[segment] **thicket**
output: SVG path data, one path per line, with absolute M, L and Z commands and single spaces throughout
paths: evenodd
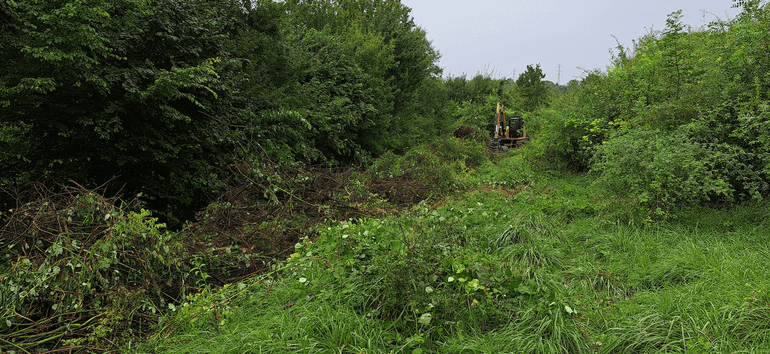
M 233 165 L 225 192 L 196 215 L 196 220 L 177 231 L 170 230 L 137 200 L 127 203 L 115 198 L 106 198 L 104 190 L 90 190 L 77 186 L 58 192 L 39 183 L 20 197 L 17 207 L 0 213 L 0 309 L 0 349 L 19 352 L 63 350 L 94 352 L 130 346 L 163 327 L 162 316 L 191 303 L 199 292 L 209 294 L 216 289 L 269 271 L 292 253 L 295 245 L 303 239 L 316 237 L 318 227 L 340 221 L 382 217 L 397 213 L 424 201 L 439 201 L 444 195 L 475 186 L 469 172 L 489 162 L 490 154 L 479 141 L 449 137 L 413 150 L 403 156 L 387 153 L 368 169 L 319 167 L 309 168 L 278 164 L 265 158 Z
M 575 171 L 598 171 L 602 182 L 615 197 L 636 201 L 650 217 L 665 216 L 672 207 L 705 204 L 732 205 L 746 201 L 760 201 L 770 193 L 768 122 L 768 107 L 770 56 L 768 52 L 770 8 L 765 1 L 735 2 L 743 10 L 735 19 L 716 19 L 707 25 L 695 28 L 684 24 L 681 11 L 670 13 L 665 30 L 650 33 L 634 41 L 633 48 L 617 47 L 612 66 L 605 72 L 587 71 L 578 88 L 553 100 L 550 107 L 541 109 L 531 116 L 529 125 L 536 139 L 528 153 L 529 159 L 560 169 Z
M 539 65 L 529 66 L 516 82 L 480 74 L 468 81 L 465 76 L 443 80 L 436 62 L 440 56 L 411 18 L 409 8 L 394 0 L 284 1 L 198 0 L 189 2 L 128 0 L 117 2 L 90 0 L 84 10 L 67 0 L 2 2 L 0 85 L 0 184 L 13 187 L 31 181 L 43 181 L 52 187 L 72 180 L 92 189 L 108 181 L 126 197 L 138 195 L 165 220 L 177 227 L 224 189 L 231 165 L 263 154 L 282 164 L 365 164 L 386 151 L 400 152 L 447 134 L 460 124 L 483 128 L 491 124 L 496 102 L 505 102 L 510 114 L 528 111 L 545 104 L 548 94 Z M 3 206 L 10 207 L 15 198 L 2 197 Z
M 72 180 L 92 188 L 109 180 L 128 197 L 142 193 L 142 198 L 171 221 L 186 220 L 225 185 L 228 164 L 263 153 L 284 163 L 363 163 L 371 156 L 389 149 L 403 149 L 452 130 L 443 113 L 443 89 L 435 51 L 409 15 L 409 9 L 397 1 L 371 0 L 307 2 L 240 1 L 236 0 L 156 1 L 129 0 L 114 2 L 91 0 L 84 3 L 32 0 L 0 3 L 0 118 L 0 183 L 7 186 L 45 179 L 50 186 Z
M 200 333 L 218 320 L 224 333 L 243 319 L 240 314 L 256 305 L 263 310 L 249 315 L 262 324 L 242 327 L 242 340 L 228 341 L 231 351 L 240 351 L 249 346 L 268 352 L 279 352 L 291 347 L 323 351 L 343 347 L 353 350 L 424 352 L 440 352 L 449 341 L 460 341 L 505 329 L 510 325 L 532 335 L 522 345 L 534 345 L 533 339 L 548 348 L 568 348 L 574 351 L 585 346 L 570 318 L 577 307 L 561 294 L 553 276 L 539 271 L 540 267 L 552 265 L 555 231 L 540 217 L 522 219 L 518 209 L 511 208 L 512 189 L 523 190 L 536 181 L 535 173 L 515 158 L 500 161 L 501 166 L 493 166 L 484 159 L 484 146 L 464 146 L 462 141 L 450 139 L 446 145 L 421 146 L 424 151 L 381 159 L 371 169 L 378 174 L 398 173 L 408 166 L 431 160 L 441 161 L 446 166 L 469 165 L 489 169 L 497 177 L 505 169 L 505 180 L 484 183 L 467 173 L 461 180 L 474 190 L 457 199 L 449 198 L 436 209 L 426 203 L 416 204 L 396 215 L 376 219 L 360 218 L 343 221 L 319 228 L 319 237 L 303 239 L 295 245 L 291 256 L 271 273 L 215 294 L 206 294 L 197 298 L 170 320 L 169 326 L 144 346 L 141 350 L 184 351 L 186 347 L 170 344 L 178 338 L 190 339 L 193 346 L 218 336 Z M 425 166 L 429 176 L 442 172 L 441 179 L 462 174 L 460 170 L 429 162 Z M 278 325 L 280 329 L 271 334 L 261 329 Z M 439 156 L 445 149 L 462 154 L 449 153 Z M 586 205 L 575 205 L 574 209 L 584 209 Z M 298 320 L 309 325 L 296 325 Z
M 475 326 L 493 323 L 518 304 L 538 302 L 536 314 L 562 321 L 576 316 L 570 301 L 551 309 L 556 286 L 533 275 L 494 267 L 500 259 L 463 247 L 473 241 L 449 219 L 459 220 L 458 211 L 431 212 L 426 207 L 413 209 L 417 218 L 438 220 L 442 227 L 402 219 L 380 235 L 392 243 L 383 245 L 365 233 L 383 226 L 376 218 L 456 190 L 478 187 L 468 173 L 498 156 L 486 150 L 486 127 L 492 123 L 497 102 L 505 104 L 508 114 L 523 114 L 533 142 L 520 153 L 543 170 L 597 171 L 602 189 L 651 218 L 667 216 L 674 206 L 707 204 L 728 205 L 765 199 L 770 189 L 770 103 L 769 4 L 758 1 L 739 1 L 740 16 L 695 29 L 684 25 L 679 11 L 669 16 L 666 29 L 637 39 L 631 49 L 619 46 L 608 72 L 590 71 L 581 81 L 560 87 L 548 83 L 539 65 L 531 65 L 516 79 L 494 79 L 488 74 L 441 79 L 437 53 L 400 2 L 391 0 L 286 1 L 174 0 L 64 1 L 0 2 L 0 186 L 3 190 L 0 276 L 0 328 L 5 348 L 22 351 L 63 346 L 83 350 L 99 350 L 127 343 L 159 321 L 159 313 L 192 299 L 189 293 L 232 282 L 264 270 L 323 222 L 359 219 L 361 226 L 349 222 L 321 234 L 323 249 L 307 239 L 297 246 L 314 253 L 292 257 L 294 270 L 330 271 L 316 256 L 344 264 L 331 270 L 355 277 L 368 293 L 350 291 L 358 313 L 387 320 L 408 338 L 391 339 L 409 349 L 420 347 L 418 340 L 445 338 L 443 333 L 422 333 L 433 320 L 449 321 L 455 315 L 476 318 Z M 541 223 L 520 221 L 494 238 L 484 234 L 484 249 L 506 248 L 507 256 L 537 265 L 548 260 L 548 247 L 534 246 L 528 230 L 549 230 Z M 500 200 L 526 189 L 536 174 L 516 164 L 507 166 L 505 177 L 491 176 L 488 188 L 502 188 Z M 531 200 L 546 213 L 563 211 L 566 223 L 602 209 L 587 200 L 563 206 L 544 198 Z M 197 220 L 175 231 L 168 230 L 139 202 L 123 203 L 113 195 L 137 196 L 170 221 Z M 548 326 L 539 328 L 569 351 L 582 340 L 562 337 Z M 471 201 L 463 211 L 477 226 L 491 214 L 476 215 Z M 359 171 L 331 167 L 352 163 L 370 166 Z
M 423 353 L 510 352 L 545 353 L 727 352 L 762 351 L 770 345 L 768 320 L 770 315 L 766 260 L 769 253 L 765 238 L 768 232 L 766 204 L 740 206 L 728 211 L 705 208 L 677 213 L 676 217 L 650 226 L 623 220 L 631 203 L 601 198 L 602 187 L 592 183 L 596 176 L 567 174 L 556 177 L 512 155 L 476 170 L 470 179 L 476 183 L 471 190 L 444 199 L 439 205 L 419 204 L 392 216 L 347 220 L 320 227 L 318 237 L 304 239 L 293 247 L 291 258 L 268 272 L 216 292 L 200 294 L 167 320 L 168 325 L 138 351 L 180 353 L 192 351 L 221 352 L 392 352 Z
M 188 266 L 182 245 L 184 234 L 169 231 L 139 203 L 126 203 L 105 197 L 98 191 L 75 187 L 57 193 L 37 183 L 31 196 L 37 199 L 1 213 L 0 266 L 0 347 L 3 351 L 25 353 L 63 348 L 76 351 L 90 352 L 104 350 L 108 345 L 121 346 L 152 331 L 161 314 L 186 297 L 190 285 L 202 280 Z

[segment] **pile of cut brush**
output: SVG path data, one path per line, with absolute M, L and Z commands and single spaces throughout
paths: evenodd
M 256 163 L 241 162 L 232 166 L 228 188 L 180 230 L 169 230 L 136 200 L 128 201 L 107 197 L 106 185 L 91 191 L 76 184 L 51 188 L 37 182 L 14 192 L 17 206 L 0 215 L 0 351 L 41 352 L 56 350 L 95 352 L 113 350 L 150 335 L 163 313 L 183 302 L 187 295 L 208 288 L 235 282 L 263 271 L 292 252 L 301 238 L 314 236 L 315 227 L 335 221 L 384 216 L 417 203 L 430 196 L 431 182 L 420 180 L 423 175 L 409 172 L 394 177 L 377 177 L 372 172 L 349 168 L 282 166 L 264 158 Z
M 227 189 L 204 210 L 197 214 L 196 221 L 184 231 L 199 242 L 190 246 L 198 252 L 234 255 L 210 274 L 220 283 L 230 283 L 262 271 L 271 260 L 284 258 L 294 252 L 294 245 L 304 237 L 313 237 L 315 228 L 333 221 L 352 220 L 367 217 L 381 217 L 419 203 L 430 195 L 431 184 L 420 179 L 419 175 L 410 173 L 389 177 L 378 177 L 369 171 L 362 171 L 353 167 L 304 167 L 278 165 L 266 158 L 256 163 L 242 162 L 230 166 L 232 176 Z M 250 258 L 256 258 L 262 261 L 253 262 Z
M 75 186 L 65 187 L 56 192 L 39 183 L 28 185 L 17 197 L 17 208 L 4 211 L 0 218 L 0 310 L 0 352 L 40 352 L 61 348 L 73 351 L 99 351 L 147 333 L 167 304 L 181 298 L 180 284 L 185 278 L 177 255 L 181 248 L 175 234 L 169 232 L 137 204 L 128 204 L 106 197 L 98 191 Z

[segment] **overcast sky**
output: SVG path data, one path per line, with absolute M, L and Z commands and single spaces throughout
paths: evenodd
M 579 79 L 584 71 L 577 68 L 605 70 L 611 61 L 610 49 L 617 45 L 613 35 L 626 47 L 630 47 L 633 41 L 651 30 L 664 30 L 668 13 L 682 9 L 683 23 L 698 27 L 718 18 L 724 20 L 734 17 L 739 10 L 731 8 L 733 0 L 644 0 L 640 1 L 614 0 L 447 0 L 438 1 L 420 0 L 400 0 L 411 9 L 415 23 L 426 31 L 428 38 L 442 55 L 439 64 L 444 70 L 444 76 L 459 76 L 465 73 L 470 79 L 478 73 L 488 73 L 495 77 L 515 78 L 525 70 L 527 65 L 539 63 L 548 80 L 565 84 L 572 79 Z M 557 74 L 559 63 L 562 71 L 560 81 Z

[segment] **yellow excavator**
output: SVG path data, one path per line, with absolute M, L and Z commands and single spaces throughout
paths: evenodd
M 491 133 L 491 139 L 490 148 L 494 149 L 498 149 L 505 152 L 514 147 L 518 147 L 525 143 L 528 139 L 521 115 L 513 115 L 506 120 L 505 113 L 505 108 L 502 104 L 498 102 L 496 112 L 496 122 L 493 130 Z

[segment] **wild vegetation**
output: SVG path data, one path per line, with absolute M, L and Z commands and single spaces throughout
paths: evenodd
M 0 1 L 0 258 L 0 351 L 18 353 L 57 351 L 84 352 L 406 352 L 413 353 L 540 352 L 544 353 L 765 352 L 770 348 L 770 277 L 766 268 L 770 180 L 770 78 L 770 5 L 763 0 L 735 1 L 740 16 L 695 28 L 683 24 L 681 11 L 669 15 L 666 28 L 635 40 L 631 48 L 616 47 L 611 68 L 591 71 L 563 87 L 549 83 L 538 64 L 529 65 L 518 78 L 493 78 L 491 74 L 442 78 L 438 53 L 410 17 L 409 8 L 394 0 L 271 1 L 267 0 L 112 0 Z M 531 143 L 506 154 L 490 152 L 488 131 L 497 101 L 525 119 Z
M 451 130 L 450 124 L 440 119 L 441 96 L 434 97 L 433 90 L 440 81 L 437 54 L 398 1 L 293 2 L 208 0 L 178 2 L 169 0 L 86 1 L 30 1 L 0 3 L 3 38 L 0 102 L 3 135 L 0 163 L 4 185 L 46 179 L 55 184 L 73 180 L 93 188 L 109 180 L 130 197 L 142 192 L 144 199 L 173 223 L 192 218 L 193 212 L 207 203 L 206 195 L 220 192 L 227 177 L 226 165 L 264 152 L 284 163 L 362 163 L 375 153 L 401 148 Z
M 660 32 L 653 32 L 635 41 L 633 48 L 618 47 L 613 66 L 606 72 L 589 72 L 580 84 L 580 88 L 553 101 L 551 107 L 539 111 L 530 117 L 532 129 L 542 131 L 534 159 L 550 161 L 554 168 L 601 172 L 600 182 L 620 198 L 634 199 L 649 212 L 649 218 L 665 217 L 670 210 L 686 206 L 710 204 L 732 205 L 748 201 L 762 201 L 768 192 L 768 156 L 768 98 L 770 59 L 768 52 L 768 4 L 758 1 L 736 1 L 743 10 L 738 17 L 729 21 L 715 21 L 699 29 L 683 25 L 681 11 L 669 15 L 666 28 Z
M 137 352 L 239 352 L 458 353 L 527 352 L 531 353 L 762 352 L 769 348 L 770 299 L 767 264 L 767 205 L 738 207 L 726 212 L 702 207 L 678 214 L 673 219 L 645 227 L 630 221 L 626 212 L 631 203 L 594 199 L 604 195 L 589 176 L 553 176 L 532 170 L 522 158 L 509 158 L 481 169 L 476 172 L 476 187 L 436 205 L 422 203 L 392 217 L 351 219 L 323 227 L 316 238 L 303 238 L 287 261 L 273 266 L 270 271 L 215 292 L 204 292 L 182 304 L 149 342 L 137 348 Z

